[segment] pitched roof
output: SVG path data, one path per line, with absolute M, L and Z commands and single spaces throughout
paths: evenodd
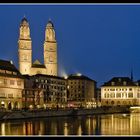
M 55 76 L 51 75 L 40 74 L 37 74 L 32 76 L 26 75 L 23 76 L 28 79 L 33 78 L 49 78 L 60 79 L 65 80 L 64 77 Z
M 42 63 L 37 59 L 36 59 L 33 64 L 37 64 L 40 65 Z
M 67 79 L 70 80 L 80 80 L 78 79 L 84 80 L 88 80 L 96 82 L 96 81 L 91 79 L 88 77 L 84 75 L 78 74 L 73 74 L 69 75 Z
M 38 60 L 35 60 L 33 64 L 32 63 L 32 67 L 37 68 L 46 68 L 45 65 L 41 64 L 42 63 Z
M 12 62 L 13 61 L 1 60 L 0 61 L 0 69 L 5 70 L 7 70 L 15 72 L 19 72 Z
M 23 78 L 19 71 L 18 70 L 14 65 L 12 61 L 2 60 L 0 60 L 0 70 L 5 70 L 13 72 L 11 73 L 9 73 L 5 72 L 7 73 L 3 72 L 5 73 L 1 72 L 0 75 L 1 76 L 14 77 L 18 77 Z M 14 72 L 18 73 L 16 75 L 14 74 L 13 73 Z
M 128 77 L 113 77 L 112 79 L 107 82 L 106 82 L 101 86 L 136 86 L 136 84 Z

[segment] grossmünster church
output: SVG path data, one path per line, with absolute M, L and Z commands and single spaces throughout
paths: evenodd
M 30 36 L 30 29 L 28 20 L 25 17 L 21 20 L 19 33 L 18 48 L 19 66 L 19 70 L 21 74 L 26 75 L 34 75 L 39 74 L 52 75 L 56 76 L 58 75 L 57 64 L 57 42 L 56 42 L 54 26 L 51 20 L 49 20 L 46 26 L 45 34 L 44 47 L 44 64 L 42 64 L 38 61 L 40 60 L 34 60 L 36 61 L 32 63 L 32 40 Z

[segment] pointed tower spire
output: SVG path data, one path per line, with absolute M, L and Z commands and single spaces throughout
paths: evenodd
M 133 69 L 131 69 L 131 79 L 133 82 Z

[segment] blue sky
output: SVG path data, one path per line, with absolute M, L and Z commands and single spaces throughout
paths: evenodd
M 13 60 L 14 64 L 18 67 L 18 45 L 17 45 L 19 34 L 19 27 L 21 20 L 25 15 L 29 22 L 32 42 L 33 54 L 33 61 L 38 58 L 43 64 L 43 46 L 45 34 L 45 27 L 50 17 L 54 25 L 56 33 L 56 37 L 58 44 L 58 53 L 59 73 L 62 74 L 62 71 L 68 74 L 75 73 L 79 72 L 95 80 L 100 85 L 109 80 L 115 76 L 130 76 L 131 70 L 133 67 L 134 80 L 140 79 L 140 5 L 118 5 L 113 4 L 109 5 L 105 4 L 99 5 L 95 4 L 91 5 L 82 4 L 82 5 L 51 4 L 47 5 L 39 4 L 27 4 L 23 5 L 21 4 L 13 5 L 0 5 L 0 33 L 1 31 L 0 40 L 0 59 Z

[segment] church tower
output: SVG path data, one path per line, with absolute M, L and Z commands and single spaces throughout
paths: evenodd
M 24 17 L 21 21 L 19 35 L 18 46 L 18 50 L 19 66 L 19 70 L 21 73 L 22 74 L 30 74 L 30 71 L 32 63 L 32 42 L 30 36 L 30 31 L 29 24 L 26 18 Z
M 47 24 L 45 34 L 44 49 L 44 63 L 47 69 L 47 73 L 48 75 L 52 75 L 57 76 L 58 72 L 57 71 L 57 43 L 56 41 L 54 28 L 53 24 L 50 19 Z

